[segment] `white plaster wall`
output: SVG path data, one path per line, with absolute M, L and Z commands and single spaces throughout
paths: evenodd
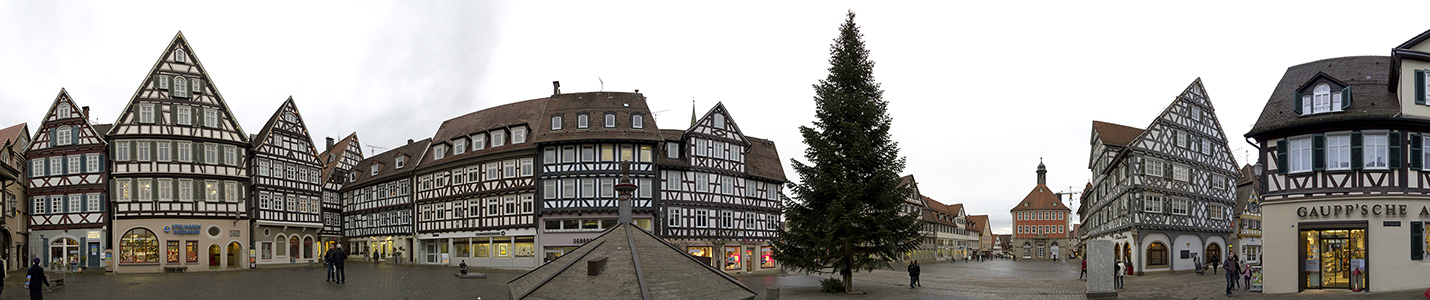
M 1200 237 L 1194 234 L 1181 234 L 1170 244 L 1171 250 L 1170 255 L 1173 268 L 1177 270 L 1191 270 L 1195 268 L 1193 257 L 1202 257 L 1204 263 L 1208 262 L 1205 256 L 1205 246 Z M 1180 254 L 1182 250 L 1190 250 L 1191 254 L 1185 259 L 1181 258 Z
M 1148 262 L 1145 254 L 1148 248 L 1155 242 L 1160 242 L 1170 248 L 1171 244 L 1170 239 L 1167 235 L 1160 233 L 1153 233 L 1145 236 L 1134 250 L 1134 255 L 1136 258 L 1137 266 L 1145 272 L 1167 271 L 1171 270 L 1170 266 L 1164 266 L 1153 268 L 1147 268 Z M 1169 255 L 1175 257 L 1176 253 L 1169 250 Z

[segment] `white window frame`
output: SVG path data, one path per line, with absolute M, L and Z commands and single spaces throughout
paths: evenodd
M 1170 199 L 1171 203 L 1172 214 L 1177 215 L 1188 215 L 1189 209 L 1189 200 L 1185 199 Z
M 523 127 L 511 127 L 512 140 L 511 144 L 518 144 L 526 142 L 526 129 Z
M 492 148 L 499 147 L 505 145 L 505 131 L 501 129 L 491 131 L 491 139 L 490 143 Z
M 1145 212 L 1159 213 L 1163 213 L 1163 204 L 1164 198 L 1160 195 L 1147 195 L 1143 202 Z
M 31 159 L 31 164 L 30 171 L 31 177 L 43 177 L 48 175 L 45 172 L 45 167 L 46 159 L 42 158 Z
M 139 108 L 139 122 L 144 123 L 154 123 L 154 104 L 140 104 L 138 108 Z
M 1363 134 L 1363 167 L 1366 169 L 1388 169 L 1388 137 L 1386 132 L 1378 132 L 1372 133 L 1368 132 Z
M 534 161 L 530 158 L 525 158 L 520 160 L 520 176 L 532 176 L 534 171 L 533 165 Z
M 1179 164 L 1173 164 L 1173 179 L 1176 180 L 1186 182 L 1190 181 L 1190 168 L 1187 166 Z
M 709 179 L 712 174 L 700 173 L 695 173 L 696 184 L 695 185 L 695 192 L 709 192 Z
M 193 201 L 193 192 L 194 184 L 192 179 L 178 179 L 178 189 L 179 193 L 178 197 L 180 201 Z
M 229 165 L 237 165 L 237 151 L 236 147 L 232 146 L 224 146 L 224 164 Z
M 178 160 L 181 162 L 192 162 L 192 142 L 178 142 L 177 150 L 178 154 Z
M 216 128 L 218 127 L 217 110 L 210 108 L 204 108 L 204 127 Z
M 473 151 L 485 149 L 486 147 L 486 133 L 479 133 L 472 136 L 472 149 Z
M 150 152 L 151 141 L 139 141 L 135 143 L 136 147 L 135 148 L 136 160 L 143 162 L 151 161 Z
M 149 201 L 153 200 L 152 197 L 153 184 L 151 179 L 137 179 L 137 197 L 139 201 Z
M 224 189 L 225 193 L 224 200 L 231 202 L 237 202 L 241 195 L 236 182 L 232 181 L 224 181 Z
M 204 183 L 205 188 L 204 195 L 204 200 L 212 202 L 218 200 L 218 193 L 219 185 L 217 181 L 209 180 L 205 180 Z
M 667 144 L 667 154 L 668 158 L 679 158 L 679 150 L 680 144 L 678 143 L 671 142 Z
M 173 89 L 170 90 L 172 96 L 177 97 L 186 97 L 188 94 L 188 85 L 186 80 L 181 76 L 173 76 Z
M 71 127 L 67 126 L 61 126 L 55 129 L 55 137 L 56 145 L 61 146 L 67 145 L 71 144 L 72 140 L 71 133 L 72 135 Z
M 171 147 L 171 142 L 167 141 L 156 141 L 155 144 L 155 149 L 156 155 L 155 160 L 161 162 L 167 162 L 171 161 L 171 156 L 172 152 Z
M 73 155 L 65 157 L 67 161 L 68 167 L 68 174 L 80 174 L 85 172 L 81 167 L 80 161 L 81 155 Z
M 458 138 L 453 141 L 453 155 L 457 155 L 462 154 L 467 150 L 466 146 L 467 146 L 465 138 Z
M 86 154 L 86 171 L 94 173 L 96 172 L 100 172 L 99 168 L 100 154 Z
M 1208 218 L 1214 220 L 1223 220 L 1224 217 L 1223 214 L 1224 211 L 1222 210 L 1220 205 L 1210 204 L 1207 207 L 1208 214 Z
M 164 178 L 157 179 L 158 199 L 160 201 L 172 201 L 173 199 L 172 179 Z
M 101 202 L 99 193 L 91 193 L 86 195 L 88 207 L 87 211 L 92 212 L 98 212 L 102 211 Z
M 681 208 L 677 207 L 667 207 L 667 227 L 681 227 Z
M 642 129 L 644 128 L 643 123 L 643 115 L 639 114 L 632 114 L 632 128 L 637 129 Z
M 192 113 L 189 106 L 185 106 L 175 105 L 170 108 L 176 110 L 177 114 L 177 118 L 176 123 L 182 125 L 192 125 Z
M 1331 90 L 1328 84 L 1322 83 L 1317 85 L 1313 89 L 1313 99 L 1311 114 L 1330 112 L 1331 110 Z
M 204 163 L 212 165 L 217 164 L 218 156 L 217 158 L 218 153 L 217 144 L 207 144 L 203 144 L 204 148 Z
M 398 155 L 395 159 L 395 167 L 396 169 L 400 169 L 404 167 L 405 165 L 406 156 L 402 155 Z
M 562 179 L 561 182 L 561 198 L 566 199 L 571 199 L 575 198 L 576 194 L 576 187 L 577 179 Z
M 551 130 L 562 130 L 563 128 L 563 116 L 559 115 L 556 115 L 551 117 Z
M 608 113 L 604 115 L 604 127 L 607 128 L 615 128 L 616 126 L 616 114 L 612 113 Z
M 1166 177 L 1165 170 L 1164 162 L 1160 160 L 1156 159 L 1146 158 L 1144 161 L 1144 170 L 1147 175 L 1155 177 Z
M 1325 136 L 1326 140 L 1325 157 L 1327 170 L 1348 170 L 1352 168 L 1351 163 L 1351 146 L 1349 133 L 1341 134 L 1328 134 Z
M 434 160 L 439 160 L 444 158 L 446 154 L 446 145 L 437 145 L 433 147 Z
M 577 128 L 580 129 L 585 129 L 589 128 L 589 115 L 585 114 L 579 114 L 578 117 Z

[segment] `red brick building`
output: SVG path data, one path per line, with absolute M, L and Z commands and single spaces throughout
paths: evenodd
M 1046 186 L 1046 166 L 1040 162 L 1037 171 L 1037 185 L 1023 200 L 1010 210 L 1013 222 L 1012 248 L 1007 250 L 1010 254 L 1022 259 L 1049 259 L 1066 258 L 1072 250 L 1068 242 L 1070 234 L 1068 223 L 1070 209 L 1060 201 L 1059 196 Z

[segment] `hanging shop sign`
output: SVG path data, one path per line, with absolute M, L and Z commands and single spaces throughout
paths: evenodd
M 1414 212 L 1407 205 L 1401 204 L 1400 205 L 1392 204 L 1385 205 L 1379 204 L 1348 204 L 1341 205 L 1300 206 L 1297 210 L 1297 215 L 1302 218 L 1316 217 L 1320 218 L 1329 217 L 1337 217 L 1344 216 L 1348 217 L 1357 215 L 1362 216 L 1406 216 Z M 1419 213 L 1420 217 L 1430 217 L 1430 206 L 1422 206 Z

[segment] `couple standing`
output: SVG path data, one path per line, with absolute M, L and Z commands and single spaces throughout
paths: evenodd
M 342 248 L 340 244 L 333 244 L 336 246 L 331 246 L 324 257 L 327 270 L 327 279 L 324 281 L 339 283 L 345 283 L 345 260 L 348 255 Z

